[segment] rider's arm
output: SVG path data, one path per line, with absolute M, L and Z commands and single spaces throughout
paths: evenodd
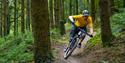
M 69 18 L 73 23 L 75 18 L 76 19 L 77 19 L 81 17 L 81 15 L 72 15 L 74 16 L 69 16 Z
M 92 36 L 93 32 L 93 28 L 88 29 L 90 30 L 90 33 Z
M 90 16 L 88 19 L 88 26 L 89 32 L 87 33 L 92 34 L 93 34 L 93 27 L 92 18 Z
M 69 16 L 69 18 L 73 23 L 74 21 L 73 16 Z

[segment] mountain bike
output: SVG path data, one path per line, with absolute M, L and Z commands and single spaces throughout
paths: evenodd
M 79 42 L 80 43 L 81 43 L 85 37 L 87 35 L 91 37 L 93 37 L 93 36 L 87 33 L 84 29 L 78 28 L 80 31 L 76 34 L 75 35 L 73 38 L 72 40 L 71 38 L 71 42 L 69 42 L 68 46 L 65 51 L 64 54 L 64 59 L 67 59 L 72 53 L 76 48 Z M 73 23 L 72 23 L 73 25 L 75 24 Z

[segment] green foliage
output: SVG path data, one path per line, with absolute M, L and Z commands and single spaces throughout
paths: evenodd
M 17 37 L 10 36 L 6 37 L 6 41 L 4 38 L 0 38 L 3 40 L 0 40 L 0 52 L 1 50 L 0 59 L 0 63 L 23 63 L 27 62 L 25 63 L 33 61 L 33 51 L 32 53 L 33 49 L 33 45 L 32 47 L 33 43 L 32 33 L 31 35 L 31 33 L 27 33 L 27 34 L 23 36 L 24 35 L 20 35 Z
M 123 3 L 123 0 L 114 0 L 115 8 L 122 8 L 123 6 L 124 5 L 120 3 Z
M 57 41 L 57 40 L 62 38 L 62 36 L 61 36 L 59 31 L 61 31 L 57 28 L 52 28 L 54 29 L 50 29 L 50 36 L 52 40 Z M 67 23 L 65 25 L 66 33 L 70 34 L 69 33 L 72 26 L 71 24 Z M 67 34 L 63 36 L 67 37 L 65 36 L 69 37 Z
M 118 35 L 119 32 L 124 28 L 125 22 L 124 15 L 125 17 L 125 12 L 121 12 L 123 13 L 118 13 L 113 15 L 111 18 L 111 23 L 112 31 L 114 35 Z
M 101 43 L 101 35 L 99 34 L 95 36 L 90 40 L 90 42 L 91 46 L 95 46 L 96 44 Z
M 67 43 L 68 43 L 69 37 L 69 33 L 71 29 L 72 25 L 69 23 L 65 23 L 66 34 L 62 36 L 60 35 L 59 31 L 60 30 L 56 28 L 50 29 L 50 37 L 52 42 L 61 43 L 61 44 L 64 43 L 62 44 Z
M 59 29 L 57 28 L 52 28 L 54 29 L 50 29 L 50 37 L 54 39 L 59 39 L 57 38 L 61 37 L 59 31 Z
M 68 23 L 65 24 L 65 28 L 67 31 L 71 30 L 72 26 L 72 24 Z
M 90 48 L 97 45 L 98 44 L 102 43 L 101 38 L 100 29 L 96 29 L 96 33 L 97 32 L 95 36 L 88 41 L 88 47 Z

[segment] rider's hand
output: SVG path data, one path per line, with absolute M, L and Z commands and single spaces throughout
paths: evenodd
M 90 37 L 93 37 L 93 35 L 90 35 Z
M 93 34 L 92 33 L 88 33 L 90 37 L 93 37 Z

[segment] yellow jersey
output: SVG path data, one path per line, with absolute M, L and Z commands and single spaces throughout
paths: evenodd
M 75 15 L 74 14 L 73 19 L 75 19 L 75 25 L 79 27 L 83 27 L 87 25 L 91 28 L 93 27 L 92 18 L 93 17 L 89 16 L 88 15 L 87 22 L 84 20 L 84 16 L 82 15 Z

